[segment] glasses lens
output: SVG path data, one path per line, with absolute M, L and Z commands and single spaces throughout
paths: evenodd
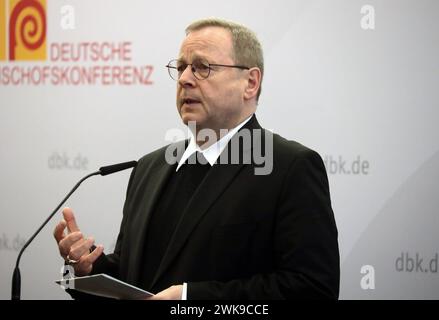
M 197 79 L 202 80 L 208 78 L 210 73 L 210 66 L 207 61 L 200 59 L 202 60 L 194 60 L 191 65 L 191 69 L 194 75 Z M 168 72 L 171 78 L 177 81 L 179 80 L 182 74 L 187 68 L 188 64 L 179 60 L 175 59 L 170 61 L 166 67 L 168 68 Z
M 205 79 L 209 76 L 210 72 L 210 67 L 208 62 L 204 60 L 194 60 L 192 64 L 193 70 L 194 75 L 199 79 Z
M 172 60 L 167 64 L 168 72 L 171 78 L 175 80 L 178 80 L 180 74 L 178 70 L 179 66 L 178 65 L 178 61 L 176 60 Z

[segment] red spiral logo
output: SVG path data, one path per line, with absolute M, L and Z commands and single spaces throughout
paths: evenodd
M 27 8 L 31 8 L 35 9 L 41 19 L 41 26 L 34 15 L 26 15 L 22 20 L 19 26 L 19 31 L 20 39 L 25 47 L 30 50 L 34 50 L 40 47 L 44 43 L 46 34 L 46 18 L 43 6 L 35 0 L 20 0 L 12 11 L 9 23 L 9 60 L 15 60 L 15 51 L 17 44 L 16 32 L 16 27 L 19 15 Z M 31 29 L 26 33 L 26 26 L 31 25 Z M 34 38 L 39 32 L 39 37 L 35 40 Z M 41 27 L 41 32 L 38 31 Z

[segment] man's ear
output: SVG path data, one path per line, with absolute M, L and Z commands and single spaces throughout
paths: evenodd
M 244 92 L 244 98 L 247 100 L 253 99 L 251 98 L 256 97 L 261 84 L 261 77 L 262 75 L 260 69 L 256 67 L 249 69 L 248 74 L 247 85 Z

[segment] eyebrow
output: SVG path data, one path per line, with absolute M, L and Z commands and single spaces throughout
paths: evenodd
M 192 56 L 192 61 L 197 60 L 197 59 L 200 60 L 200 59 L 209 61 L 209 59 L 205 57 L 201 56 L 197 54 L 193 55 Z M 181 55 L 178 59 L 179 62 L 183 63 L 187 63 L 187 60 L 182 56 Z

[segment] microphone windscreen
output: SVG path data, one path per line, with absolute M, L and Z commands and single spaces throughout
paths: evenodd
M 100 174 L 103 176 L 117 172 L 131 168 L 136 166 L 137 165 L 137 161 L 128 161 L 130 162 L 126 162 L 112 165 L 106 166 L 99 168 Z

